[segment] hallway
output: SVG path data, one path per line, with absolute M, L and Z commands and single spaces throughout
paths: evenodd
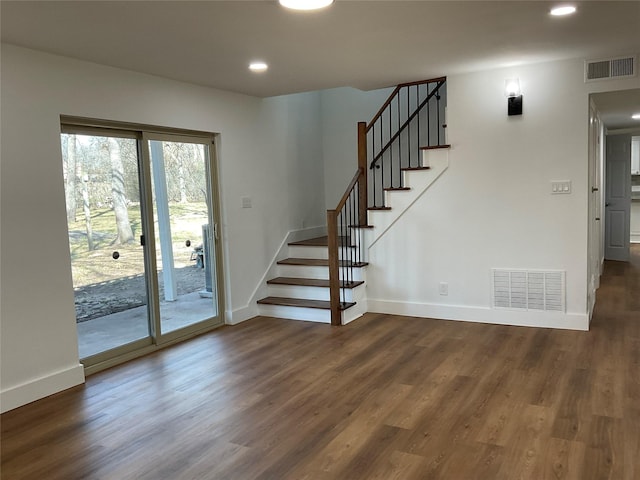
M 597 298 L 593 318 L 589 329 L 594 330 L 613 328 L 623 328 L 629 330 L 630 337 L 639 340 L 640 310 L 640 244 L 636 243 L 631 245 L 629 262 L 605 261 L 603 274 L 601 278 L 601 285 L 597 292 Z

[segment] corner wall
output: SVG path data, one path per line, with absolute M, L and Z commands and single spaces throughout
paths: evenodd
M 326 209 L 334 209 L 345 191 L 357 168 L 357 123 L 370 121 L 392 92 L 393 88 L 382 89 L 367 92 L 348 87 L 326 90 L 321 92 L 322 132 L 322 137 L 324 164 Z
M 316 92 L 263 100 L 38 52 L 3 44 L 1 62 L 1 157 L 1 261 L 1 408 L 2 412 L 82 382 L 84 378 L 78 356 L 74 304 L 67 233 L 60 140 L 60 114 L 221 133 L 218 147 L 225 266 L 227 320 L 236 323 L 257 314 L 257 307 L 248 302 L 287 232 L 325 224 L 322 143 L 316 129 L 320 128 L 320 94 Z M 252 196 L 253 209 L 241 209 L 241 197 Z

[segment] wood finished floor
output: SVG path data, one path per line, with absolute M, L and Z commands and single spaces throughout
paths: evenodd
M 86 384 L 2 415 L 2 480 L 35 479 L 174 479 L 319 479 L 490 479 L 640 479 L 640 246 L 635 245 L 633 263 L 607 263 L 590 332 L 522 328 L 369 314 L 346 327 L 264 318 L 220 330 L 160 352 L 89 377 Z

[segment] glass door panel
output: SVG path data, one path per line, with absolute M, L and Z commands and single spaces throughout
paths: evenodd
M 169 141 L 163 138 L 148 140 L 151 174 L 154 233 L 158 286 L 160 328 L 161 334 L 175 331 L 207 321 L 211 322 L 219 316 L 217 294 L 216 265 L 214 251 L 214 227 L 211 203 L 211 193 L 209 148 L 207 144 L 184 141 Z
M 144 252 L 140 240 L 142 235 L 138 151 L 137 138 L 63 133 L 61 137 L 68 227 L 80 358 L 84 359 L 144 339 L 151 343 L 150 336 Z

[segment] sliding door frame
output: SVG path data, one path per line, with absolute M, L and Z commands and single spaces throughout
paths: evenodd
M 216 145 L 217 134 L 213 133 L 86 118 L 60 115 L 61 133 L 102 136 L 135 139 L 137 143 L 139 184 L 140 190 L 142 231 L 146 239 L 143 248 L 147 295 L 147 310 L 149 330 L 148 337 L 82 359 L 86 376 L 212 330 L 225 324 L 225 314 L 224 267 L 221 228 L 221 216 Z M 154 231 L 151 177 L 151 161 L 148 140 L 171 141 L 206 145 L 205 152 L 206 178 L 209 194 L 207 199 L 209 224 L 213 226 L 211 230 L 210 248 L 215 259 L 215 279 L 217 316 L 168 333 L 162 333 L 159 306 L 159 295 Z
M 157 267 L 155 243 L 155 230 L 153 218 L 153 212 L 151 158 L 149 147 L 149 141 L 165 141 L 181 143 L 201 144 L 205 146 L 205 167 L 207 187 L 208 223 L 214 227 L 210 231 L 209 246 L 210 252 L 205 252 L 205 256 L 212 253 L 215 260 L 215 279 L 217 316 L 213 317 L 167 333 L 162 332 L 161 323 L 160 301 L 157 275 L 153 275 L 149 286 L 150 294 L 151 334 L 156 344 L 161 345 L 183 337 L 206 331 L 224 324 L 224 306 L 222 298 L 223 294 L 221 243 L 215 232 L 219 232 L 220 216 L 219 201 L 215 159 L 215 140 L 213 135 L 196 136 L 143 131 L 141 144 L 142 154 L 143 183 L 144 203 L 149 206 L 147 219 L 148 225 L 149 259 L 148 272 L 157 272 Z

